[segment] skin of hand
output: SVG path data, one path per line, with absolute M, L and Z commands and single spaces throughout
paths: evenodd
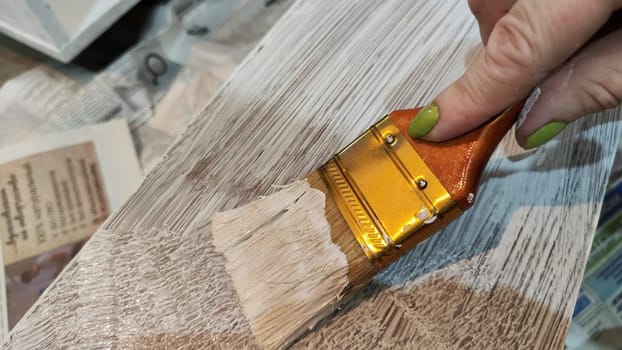
M 410 136 L 431 141 L 444 141 L 461 135 L 479 126 L 505 109 L 529 96 L 516 124 L 516 139 L 521 146 L 527 149 L 538 147 L 553 138 L 569 123 L 583 116 L 618 106 L 622 100 L 622 10 L 622 0 L 469 0 L 469 6 L 478 22 L 484 47 L 460 78 L 443 91 L 412 120 L 409 129 Z

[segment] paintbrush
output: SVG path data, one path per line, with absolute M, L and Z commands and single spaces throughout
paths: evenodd
M 319 169 L 295 184 L 240 208 L 217 214 L 211 223 L 215 247 L 226 256 L 226 268 L 236 289 L 242 309 L 260 346 L 266 348 L 280 348 L 288 346 L 299 336 L 337 308 L 344 300 L 370 281 L 374 276 L 424 240 L 460 216 L 475 203 L 480 175 L 495 148 L 514 123 L 521 109 L 521 103 L 507 110 L 478 128 L 460 137 L 441 143 L 433 143 L 411 138 L 407 132 L 408 126 L 420 109 L 394 111 L 374 125 Z

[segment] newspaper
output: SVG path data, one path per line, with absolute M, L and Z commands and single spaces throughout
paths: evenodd
M 622 349 L 622 180 L 612 184 L 605 196 L 602 211 L 597 230 L 594 237 L 583 280 L 576 303 L 567 343 L 568 349 Z
M 2 327 L 5 332 L 15 324 L 79 249 L 83 242 L 94 233 L 100 225 L 139 185 L 142 175 L 127 125 L 123 119 L 35 138 L 0 149 L 0 236 L 5 267 L 6 299 L 1 305 L 6 305 Z

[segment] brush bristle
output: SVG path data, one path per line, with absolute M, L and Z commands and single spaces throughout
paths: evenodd
M 285 347 L 335 309 L 344 295 L 362 283 L 362 273 L 369 277 L 373 276 L 373 267 L 366 258 L 331 199 L 326 195 L 320 177 L 316 173 L 304 181 L 299 181 L 276 192 L 237 209 L 217 214 L 211 221 L 215 247 L 226 257 L 226 269 L 232 280 L 244 313 L 259 344 L 269 349 Z
M 348 293 L 357 290 L 369 282 L 378 271 L 371 261 L 368 259 L 360 245 L 352 233 L 320 175 L 317 171 L 309 174 L 306 179 L 312 188 L 316 189 L 325 194 L 325 216 L 331 228 L 331 236 L 334 243 L 339 246 L 340 250 L 345 254 L 348 261 L 349 271 L 348 273 L 349 287 Z

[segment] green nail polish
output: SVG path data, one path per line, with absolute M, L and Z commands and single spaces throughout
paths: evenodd
M 546 124 L 539 129 L 528 137 L 525 143 L 525 149 L 531 149 L 540 146 L 554 138 L 558 134 L 562 131 L 567 124 L 566 122 L 558 121 L 554 121 Z
M 428 134 L 438 122 L 440 113 L 438 105 L 436 103 L 432 103 L 420 110 L 420 111 L 410 123 L 408 129 L 408 134 L 413 138 L 420 138 Z

